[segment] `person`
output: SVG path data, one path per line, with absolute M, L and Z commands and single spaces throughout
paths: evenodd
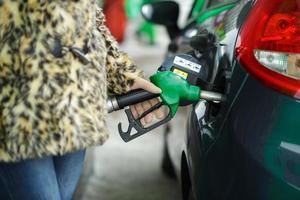
M 11 0 L 0 0 L 0 167 L 0 199 L 27 200 L 67 200 L 71 199 L 77 184 L 83 164 L 85 149 L 91 146 L 104 144 L 108 137 L 106 122 L 107 113 L 105 106 L 108 93 L 121 94 L 137 88 L 142 88 L 154 93 L 160 93 L 160 89 L 143 78 L 143 73 L 130 60 L 127 55 L 119 50 L 116 42 L 105 25 L 102 10 L 98 8 L 94 0 L 68 0 L 64 1 L 32 0 L 17 1 Z M 156 103 L 159 99 L 154 99 L 132 107 L 133 114 L 137 116 L 152 105 Z M 142 123 L 146 124 L 152 122 L 153 114 L 160 118 L 164 114 L 158 110 L 142 119 Z

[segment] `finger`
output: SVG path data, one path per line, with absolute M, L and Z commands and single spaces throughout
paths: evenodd
M 145 118 L 142 118 L 140 121 L 144 127 L 146 125 Z
M 137 78 L 136 80 L 135 78 L 134 86 L 133 84 L 132 89 L 143 89 L 152 93 L 157 94 L 161 93 L 161 89 L 156 86 L 152 83 L 151 82 L 141 78 Z
M 163 119 L 166 115 L 166 113 L 164 107 L 162 107 L 157 110 L 157 114 L 156 115 L 158 119 Z
M 146 124 L 150 124 L 152 122 L 153 118 L 153 114 L 151 113 L 149 113 L 149 114 L 145 116 L 145 120 Z M 151 105 L 149 101 L 146 101 L 142 103 L 142 106 L 144 110 L 144 112 L 151 108 Z
M 155 110 L 154 113 L 155 117 L 159 119 L 162 119 L 164 116 L 163 107 L 160 108 Z M 155 99 L 151 99 L 150 102 L 151 106 L 153 106 L 157 104 L 158 102 L 159 104 L 159 99 L 157 98 L 153 98 Z
M 136 104 L 134 105 L 136 110 L 138 114 L 138 116 L 141 116 L 143 113 L 143 108 L 141 103 Z
M 163 118 L 161 116 L 164 114 L 162 113 L 161 112 L 161 107 L 160 109 L 156 109 L 154 112 L 155 117 L 159 119 Z M 159 104 L 159 102 L 158 98 L 154 98 L 156 99 L 151 99 L 150 102 L 151 106 L 153 106 L 157 104 L 158 102 Z
M 134 105 L 136 110 L 138 114 L 138 116 L 141 116 L 142 115 L 144 111 L 141 103 L 137 103 L 139 104 Z M 145 123 L 145 119 L 143 118 L 140 120 L 142 124 L 143 125 L 147 124 Z
M 138 113 L 135 108 L 135 106 L 130 106 L 131 111 L 135 119 L 138 117 Z

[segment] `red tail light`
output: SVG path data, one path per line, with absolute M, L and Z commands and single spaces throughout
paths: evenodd
M 300 100 L 300 0 L 256 0 L 241 30 L 236 50 L 239 62 L 243 65 L 246 70 L 265 84 L 281 92 L 294 97 Z

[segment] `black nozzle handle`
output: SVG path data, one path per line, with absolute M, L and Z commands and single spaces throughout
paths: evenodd
M 159 97 L 160 94 L 154 94 L 142 89 L 137 89 L 139 90 L 134 90 L 129 92 L 125 94 L 116 96 L 116 99 L 118 103 L 120 109 L 122 109 L 126 107 L 127 106 L 133 105 L 144 101 L 149 100 L 154 98 Z
M 132 105 L 148 100 L 158 97 L 159 97 L 160 94 L 154 94 L 142 89 L 137 89 L 139 90 L 134 90 L 127 93 L 126 94 L 118 95 L 113 98 L 108 100 L 107 106 L 108 108 L 108 112 L 112 112 L 115 111 L 120 110 L 128 106 Z

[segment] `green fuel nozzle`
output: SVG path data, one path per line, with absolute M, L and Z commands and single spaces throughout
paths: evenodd
M 200 99 L 200 95 L 201 91 L 200 87 L 194 86 L 189 84 L 188 81 L 176 74 L 170 71 L 166 71 L 164 72 L 158 72 L 150 77 L 151 82 L 161 89 L 163 91 L 160 95 L 161 98 L 164 104 L 168 106 L 170 108 L 171 116 L 174 117 L 178 109 L 180 101 L 182 100 L 191 101 L 196 101 Z
M 224 96 L 219 93 L 201 90 L 200 87 L 191 85 L 190 86 L 189 82 L 180 76 L 170 71 L 166 71 L 162 72 L 158 72 L 150 77 L 151 82 L 162 90 L 161 94 L 152 94 L 146 91 L 142 90 L 137 90 L 117 97 L 109 103 L 114 110 L 118 110 L 130 105 L 131 105 L 147 100 L 160 96 L 162 101 L 155 105 L 151 108 L 135 119 L 129 108 L 125 110 L 129 123 L 127 131 L 123 131 L 122 128 L 121 123 L 118 124 L 119 133 L 122 139 L 126 142 L 128 142 L 168 122 L 175 116 L 181 101 L 188 101 L 191 103 L 195 102 L 202 98 L 205 99 L 215 101 L 223 101 L 225 100 Z M 165 119 L 162 120 L 149 127 L 145 127 L 141 124 L 140 120 L 147 115 L 155 110 L 159 108 L 164 105 L 169 108 L 169 112 Z M 135 134 L 131 134 L 133 129 L 137 130 Z
M 116 96 L 108 100 L 107 106 L 108 112 L 116 111 L 135 104 L 158 97 L 160 97 L 161 101 L 136 118 L 133 115 L 129 107 L 125 109 L 129 124 L 127 131 L 123 131 L 121 123 L 118 124 L 119 133 L 122 139 L 126 142 L 128 142 L 170 121 L 176 114 L 179 106 L 192 104 L 200 99 L 204 99 L 210 101 L 216 101 L 220 102 L 225 101 L 224 95 L 216 92 L 201 90 L 200 87 L 196 86 L 199 78 L 201 79 L 205 72 L 200 70 L 205 68 L 192 56 L 187 54 L 182 55 L 177 55 L 173 58 L 167 59 L 156 73 L 150 77 L 151 82 L 162 90 L 161 94 L 153 94 L 143 90 L 136 90 L 122 95 Z M 160 108 L 162 106 L 167 106 L 169 109 L 167 116 L 162 120 L 148 127 L 143 126 L 140 120 L 155 110 Z M 132 132 L 137 132 L 133 134 Z

